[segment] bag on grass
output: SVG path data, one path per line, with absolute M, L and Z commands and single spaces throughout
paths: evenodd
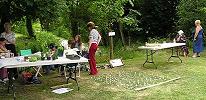
M 31 84 L 32 82 L 32 77 L 33 77 L 31 72 L 22 72 L 22 79 L 25 84 Z
M 24 83 L 27 84 L 40 84 L 41 83 L 39 79 L 37 79 L 39 78 L 34 76 L 34 74 L 33 76 L 31 72 L 22 72 L 22 78 Z
M 33 76 L 32 79 L 32 83 L 35 84 L 41 84 L 41 82 L 38 78 L 38 77 Z

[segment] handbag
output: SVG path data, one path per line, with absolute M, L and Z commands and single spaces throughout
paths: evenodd
M 66 59 L 67 58 L 71 60 L 79 60 L 81 58 L 79 57 L 81 56 L 72 54 L 70 55 L 66 55 Z

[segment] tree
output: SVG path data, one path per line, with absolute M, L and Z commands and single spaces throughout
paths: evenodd
M 3 30 L 3 24 L 7 21 L 11 21 L 13 22 L 23 20 L 21 19 L 26 18 L 26 22 L 27 30 L 29 34 L 29 36 L 31 36 L 33 37 L 34 35 L 32 27 L 32 21 L 34 21 L 39 18 L 44 29 L 49 29 L 46 26 L 52 22 L 53 22 L 54 19 L 58 17 L 58 13 L 57 13 L 59 8 L 61 7 L 61 2 L 64 0 L 20 0 L 22 1 L 16 0 L 2 0 L 4 1 L 0 1 L 0 9 L 1 27 L 1 33 Z
M 179 19 L 177 24 L 179 29 L 183 30 L 184 32 L 190 36 L 191 36 L 192 30 L 194 27 L 194 21 L 198 19 L 201 20 L 202 26 L 205 27 L 206 25 L 206 0 L 180 0 L 180 4 L 178 6 L 178 11 Z
M 132 2 L 128 2 L 125 6 L 124 4 L 124 14 L 122 19 L 124 31 L 125 34 L 124 34 L 127 39 L 125 39 L 128 43 L 130 47 L 131 41 L 131 40 L 135 40 L 135 41 L 142 37 L 139 36 L 139 34 L 142 29 L 141 27 L 140 29 L 139 23 L 140 25 L 140 20 L 139 22 L 141 15 L 140 11 L 139 13 L 140 5 L 142 4 L 143 0 L 136 0 Z
M 144 0 L 143 4 L 142 4 L 140 12 L 142 15 L 141 21 L 141 25 L 144 30 L 144 33 L 149 33 L 147 34 L 147 38 L 149 36 L 155 37 L 154 36 L 162 37 L 166 37 L 168 32 L 169 33 L 174 32 L 175 26 L 175 22 L 176 22 L 178 18 L 177 17 L 177 12 L 176 8 L 179 0 Z
M 65 18 L 67 23 L 67 27 L 71 29 L 72 30 L 72 34 L 73 38 L 76 34 L 81 34 L 81 35 L 86 37 L 88 35 L 84 34 L 87 33 L 87 30 L 85 30 L 85 25 L 86 27 L 87 22 L 89 22 L 91 18 L 91 13 L 88 9 L 91 5 L 89 4 L 93 3 L 89 0 L 68 0 L 67 2 L 68 10 L 66 10 L 66 14 L 68 15 L 63 17 Z
M 109 27 L 111 23 L 114 25 L 113 27 L 116 32 L 116 33 L 120 33 L 115 36 L 116 37 L 121 37 L 122 43 L 124 46 L 125 44 L 125 40 L 124 35 L 125 35 L 123 30 L 124 28 L 124 24 L 127 23 L 126 18 L 123 17 L 130 17 L 125 13 L 125 9 L 123 8 L 127 7 L 125 5 L 129 3 L 129 4 L 133 5 L 133 1 L 131 0 L 103 0 L 105 1 L 100 0 L 96 0 L 96 1 L 92 3 L 89 9 L 92 13 L 92 19 L 96 21 L 97 24 L 101 27 L 104 32 L 108 32 L 109 31 Z M 130 19 L 133 19 L 131 16 Z

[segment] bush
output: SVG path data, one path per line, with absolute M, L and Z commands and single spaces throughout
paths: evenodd
M 110 57 L 109 52 L 109 48 L 108 47 L 100 46 L 99 47 L 99 48 L 96 53 L 96 62 L 99 63 L 108 63 L 109 61 L 109 55 Z
M 33 38 L 29 39 L 27 38 L 29 37 L 21 36 L 23 37 L 18 37 L 16 41 L 17 41 L 16 47 L 18 52 L 21 50 L 26 49 L 30 49 L 33 51 L 31 52 L 36 52 L 40 51 L 44 52 L 48 51 L 48 45 L 51 43 L 55 43 L 58 47 L 60 44 L 60 38 L 58 38 L 58 37 L 54 35 L 50 32 L 42 31 L 44 32 L 40 32 L 36 33 L 36 39 Z
M 137 55 L 136 51 L 137 51 L 139 45 L 141 45 L 141 43 L 139 42 L 132 44 L 130 47 L 126 46 L 128 47 L 123 47 L 121 41 L 117 41 L 119 42 L 115 43 L 114 51 L 112 52 L 114 52 L 113 59 L 120 58 L 124 60 L 128 59 L 132 59 Z M 100 49 L 101 51 L 101 55 L 99 55 L 99 51 L 96 52 L 96 59 L 97 63 L 108 63 L 110 59 L 110 48 L 108 47 L 101 46 Z
M 61 37 L 67 39 L 70 37 L 72 37 L 70 33 L 72 33 L 68 31 L 68 29 L 63 26 L 59 26 L 61 27 L 58 27 L 53 31 L 56 36 Z

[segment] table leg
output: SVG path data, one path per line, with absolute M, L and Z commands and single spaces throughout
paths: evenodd
M 37 75 L 40 74 L 40 76 L 43 76 L 39 73 L 42 66 L 38 66 L 37 73 L 36 71 L 35 77 L 39 76 Z
M 73 73 L 72 70 L 74 68 L 69 67 L 69 77 L 65 78 L 67 79 L 67 85 L 68 83 L 68 82 L 70 78 L 75 81 L 76 81 L 76 83 L 79 91 L 79 84 L 77 80 L 76 74 L 77 68 L 77 66 L 75 66 Z M 74 77 L 71 76 L 74 74 Z
M 16 100 L 15 88 L 14 83 L 15 78 L 13 77 L 15 76 L 13 72 L 11 70 L 8 75 L 9 80 L 8 87 L 8 94 L 10 89 L 11 88 L 13 96 L 13 99 Z
M 171 56 L 168 58 L 168 63 L 169 61 L 172 57 L 174 57 L 178 58 L 181 62 L 182 64 L 182 61 L 180 57 L 179 56 L 179 52 L 178 47 L 174 48 L 176 47 L 173 47 L 171 48 L 172 52 Z M 174 51 L 175 53 L 176 51 L 176 55 L 174 55 Z M 175 48 L 175 51 L 174 50 Z
M 143 68 L 146 63 L 151 63 L 155 65 L 154 61 L 153 60 L 153 54 L 157 51 L 150 50 L 150 53 L 147 49 L 146 52 L 146 60 L 143 65 Z M 156 66 L 156 68 L 157 68 L 157 67 Z
M 39 72 L 41 67 L 42 66 L 38 66 L 38 68 L 32 67 L 36 72 L 35 77 L 37 73 L 37 76 L 39 74 L 42 78 L 43 75 Z
M 182 61 L 179 55 L 179 48 L 177 46 L 176 51 L 177 59 L 178 57 L 181 62 L 182 64 Z

